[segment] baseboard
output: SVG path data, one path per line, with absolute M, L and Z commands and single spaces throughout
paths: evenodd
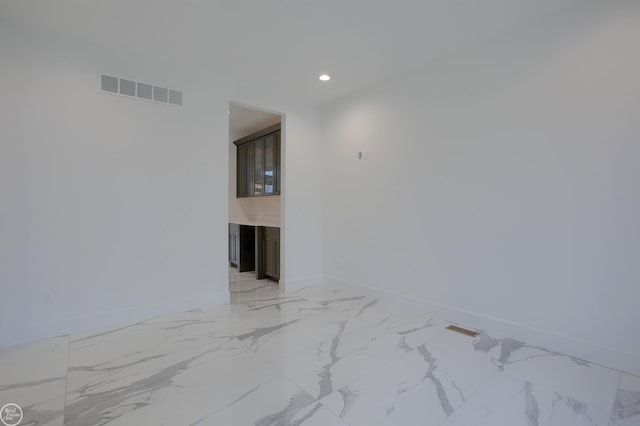
M 358 289 L 364 293 L 394 301 L 408 304 L 416 308 L 424 310 L 435 317 L 471 328 L 477 329 L 522 341 L 532 345 L 540 347 L 634 375 L 640 376 L 640 354 L 631 353 L 615 348 L 609 347 L 544 330 L 537 329 L 524 325 L 428 301 L 339 279 L 331 276 L 325 276 L 323 282 L 326 286 L 350 287 Z
M 56 337 L 122 324 L 140 321 L 160 316 L 197 309 L 205 308 L 217 305 L 229 303 L 230 297 L 229 290 L 225 291 L 163 302 L 134 306 L 82 316 L 68 318 L 58 322 L 52 321 L 42 325 L 38 330 L 11 336 L 6 341 L 2 341 L 2 347 L 6 347 Z

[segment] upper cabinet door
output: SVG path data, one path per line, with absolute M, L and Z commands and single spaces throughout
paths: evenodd
M 264 167 L 264 195 L 273 195 L 275 192 L 275 173 L 276 165 L 275 159 L 276 151 L 274 134 L 266 136 L 264 140 L 265 153 L 264 158 L 265 158 Z
M 237 147 L 237 156 L 236 165 L 237 181 L 236 194 L 238 198 L 247 197 L 277 195 L 281 194 L 281 171 L 280 124 L 265 129 L 252 135 L 234 141 Z
M 247 190 L 247 145 L 245 144 L 237 147 L 236 172 L 237 179 L 236 188 L 236 197 L 239 198 L 248 197 Z
M 274 157 L 275 161 L 275 169 L 274 173 L 275 175 L 274 186 L 275 186 L 274 190 L 274 194 L 277 195 L 281 194 L 281 131 L 279 130 L 274 133 L 274 145 L 275 153 Z
M 263 186 L 264 182 L 264 139 L 259 139 L 254 142 L 254 153 L 255 157 L 254 174 L 254 196 L 260 196 L 264 195 L 264 190 Z
M 255 195 L 254 181 L 255 159 L 255 147 L 253 143 L 246 144 L 247 149 L 246 158 L 246 192 L 245 197 L 251 197 Z

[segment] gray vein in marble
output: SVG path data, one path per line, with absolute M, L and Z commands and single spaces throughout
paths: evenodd
M 74 339 L 72 335 L 70 339 L 72 343 L 76 343 L 112 334 L 137 326 L 145 324 L 146 321 L 142 321 L 140 322 L 132 323 L 121 327 L 115 328 L 102 332 L 85 336 L 85 337 Z
M 621 389 L 617 393 L 614 406 L 613 417 L 614 420 L 621 419 L 629 419 L 638 416 L 638 422 L 640 425 L 640 392 L 637 392 Z
M 307 420 L 313 416 L 322 406 L 320 403 L 316 403 L 316 404 L 309 412 L 299 419 L 298 419 L 292 423 L 292 426 L 297 426 L 301 425 Z
M 301 319 L 295 319 L 273 326 L 269 327 L 257 328 L 253 331 L 236 336 L 241 341 L 248 339 L 252 339 L 255 344 L 259 339 L 272 333 L 276 331 L 284 328 L 299 321 Z
M 316 401 L 313 397 L 303 390 L 300 389 L 295 395 L 293 395 L 287 406 L 281 411 L 264 417 L 257 420 L 254 424 L 256 426 L 299 426 L 304 421 L 315 413 L 322 405 L 318 404 L 307 415 L 302 418 L 292 422 L 293 418 L 298 411 Z
M 442 384 L 440 380 L 434 376 L 434 372 L 437 367 L 435 362 L 437 361 L 427 349 L 424 344 L 417 348 L 417 349 L 429 366 L 428 372 L 424 375 L 423 380 L 428 379 L 435 385 L 437 392 L 438 397 L 440 400 L 443 409 L 447 416 L 450 416 L 454 411 L 447 397 L 446 393 Z
M 532 391 L 532 383 L 526 382 L 524 387 L 525 407 L 525 412 L 527 420 L 529 426 L 538 426 L 539 409 L 537 401 Z
M 5 385 L 0 386 L 0 392 L 17 389 L 29 387 L 42 385 L 66 379 L 63 375 L 62 377 L 58 377 L 45 379 L 37 381 L 27 382 L 22 382 L 13 384 Z
M 404 336 L 415 332 L 433 327 L 443 325 L 441 324 L 433 324 L 434 319 L 430 318 L 425 325 L 406 330 L 398 331 L 396 332 L 399 334 Z
M 497 361 L 502 365 L 507 364 L 509 359 L 513 353 L 524 346 L 524 343 L 509 338 L 501 339 L 495 339 L 485 333 L 481 333 L 478 340 L 474 341 L 473 343 L 475 350 L 487 353 L 497 346 L 500 346 L 500 357 Z
M 192 362 L 208 354 L 219 350 L 219 347 L 215 347 L 192 357 L 176 363 L 159 371 L 147 378 L 107 391 L 93 394 L 87 392 L 92 386 L 86 385 L 74 391 L 80 394 L 77 400 L 67 404 L 65 408 L 65 426 L 84 425 L 102 425 L 120 416 L 108 414 L 112 411 L 121 411 L 122 406 L 132 406 L 134 410 L 153 403 L 152 401 L 142 403 L 123 404 L 127 399 L 147 393 L 152 394 L 161 389 L 173 386 L 182 387 L 173 383 L 174 378 L 182 371 L 186 370 Z M 106 371 L 110 371 L 116 368 L 110 368 Z
M 244 294 L 267 289 L 272 289 L 275 291 L 279 289 L 275 288 L 273 284 L 264 284 L 266 285 L 258 286 L 253 288 L 242 290 L 231 290 L 230 293 L 237 294 Z
M 286 300 L 278 299 L 271 299 L 259 300 L 247 302 L 242 302 L 247 305 L 248 305 L 250 310 L 255 311 L 272 308 L 274 307 L 279 310 L 281 310 L 283 305 L 289 304 L 291 303 L 306 302 L 306 300 L 302 298 L 298 298 L 294 299 L 290 299 Z M 257 303 L 272 302 L 270 301 L 275 301 L 272 303 L 256 307 L 251 307 L 252 304 Z
M 319 399 L 331 393 L 333 389 L 331 378 L 331 368 L 342 358 L 337 356 L 337 350 L 340 338 L 346 327 L 346 321 L 342 321 L 336 334 L 333 338 L 330 350 L 329 352 L 330 362 L 324 365 L 321 371 L 317 374 L 320 379 L 318 383 L 320 388 Z
M 193 426 L 198 424 L 210 417 L 214 414 L 220 411 L 230 407 L 234 405 L 256 391 L 260 388 L 260 385 L 259 385 L 252 388 L 240 396 L 230 403 L 223 407 L 218 409 L 216 409 L 214 413 L 207 414 L 207 415 L 190 424 L 190 426 Z
M 502 372 L 505 365 L 521 362 L 537 358 L 541 358 L 553 356 L 560 356 L 568 358 L 577 365 L 587 367 L 592 367 L 589 362 L 573 357 L 535 346 L 528 345 L 522 342 L 510 338 L 496 339 L 483 332 L 481 332 L 478 339 L 473 342 L 475 350 L 487 353 L 497 346 L 500 346 L 500 357 L 497 359 L 494 358 L 494 363 Z M 545 352 L 541 354 L 532 355 L 522 359 L 511 361 L 510 359 L 516 352 L 523 348 L 529 348 Z
M 570 407 L 575 414 L 580 415 L 587 417 L 591 420 L 587 414 L 587 404 L 569 397 L 566 397 L 565 403 Z M 556 401 L 562 401 L 562 397 L 558 394 L 557 395 Z
M 57 419 L 62 419 L 64 414 L 64 410 L 62 408 L 58 410 L 39 410 L 34 406 L 25 406 L 27 407 L 22 407 L 24 415 L 23 421 L 19 424 L 25 425 L 43 425 L 53 421 Z
M 345 302 L 361 300 L 365 298 L 365 296 L 351 296 L 353 297 L 349 297 L 333 299 L 317 301 L 316 303 L 317 303 L 325 307 L 329 307 L 329 305 L 336 303 L 341 303 Z
M 358 395 L 354 392 L 347 386 L 340 389 L 339 392 L 342 398 L 343 402 L 343 407 L 339 415 L 342 418 L 348 413 L 355 403 L 358 397 Z
M 68 369 L 69 372 L 111 372 L 137 365 L 146 363 L 146 362 L 165 357 L 165 354 L 160 354 L 142 358 L 125 364 L 118 364 L 111 367 L 107 367 L 106 365 L 112 364 L 112 360 L 104 363 L 88 366 L 70 366 Z M 137 351 L 132 354 L 138 354 L 141 351 Z
M 452 387 L 458 391 L 460 398 L 462 402 L 465 402 L 466 400 L 463 390 L 457 385 L 453 379 L 451 379 L 451 383 Z
M 406 342 L 406 337 L 403 336 L 397 345 L 398 348 L 405 351 L 406 352 L 411 352 L 412 350 L 412 349 Z
M 365 304 L 355 316 L 358 317 L 363 314 L 366 309 L 375 305 L 378 303 L 378 300 L 373 300 L 366 304 Z
M 162 327 L 162 330 L 179 330 L 177 331 L 182 332 L 190 326 L 194 326 L 213 325 L 218 323 L 220 321 L 214 320 L 209 320 L 197 319 L 195 320 L 178 320 L 172 321 L 173 325 Z M 220 332 L 224 330 L 215 330 L 215 332 Z

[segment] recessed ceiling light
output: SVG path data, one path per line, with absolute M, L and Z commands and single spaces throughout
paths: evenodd
M 328 81 L 332 78 L 327 74 L 323 74 L 319 76 L 319 80 L 324 81 Z

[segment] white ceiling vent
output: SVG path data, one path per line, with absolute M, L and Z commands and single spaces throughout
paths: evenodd
M 135 99 L 141 99 L 153 101 L 161 103 L 169 103 L 175 105 L 183 105 L 183 92 L 167 88 L 115 77 L 102 74 L 100 86 L 101 91 L 112 94 L 116 94 Z

